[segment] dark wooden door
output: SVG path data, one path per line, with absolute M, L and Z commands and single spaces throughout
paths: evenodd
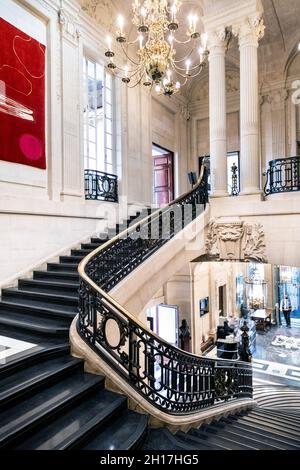
M 166 205 L 174 199 L 174 186 L 173 179 L 174 181 L 173 168 L 173 153 L 166 153 L 166 154 L 158 156 L 153 157 L 154 163 L 154 202 L 157 207 L 160 207 Z

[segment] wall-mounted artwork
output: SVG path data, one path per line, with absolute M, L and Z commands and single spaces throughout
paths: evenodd
M 0 160 L 27 165 L 42 169 L 46 169 L 45 137 L 45 46 L 4 20 L 0 17 L 0 139 Z

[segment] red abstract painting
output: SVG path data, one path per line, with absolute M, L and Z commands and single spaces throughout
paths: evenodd
M 0 160 L 27 165 L 42 169 L 46 169 L 45 137 L 45 46 L 4 20 L 0 17 L 0 149 Z

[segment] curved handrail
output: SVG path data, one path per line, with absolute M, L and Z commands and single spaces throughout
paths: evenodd
M 170 215 L 170 239 L 176 235 L 176 228 L 180 230 L 185 227 L 183 217 L 185 204 L 192 208 L 192 221 L 197 217 L 197 205 L 205 206 L 208 201 L 206 171 L 202 166 L 200 177 L 195 187 L 166 206 L 143 218 L 96 249 L 82 260 L 78 269 L 80 275 L 78 331 L 85 341 L 146 399 L 160 409 L 172 414 L 195 412 L 218 401 L 231 398 L 252 397 L 252 374 L 250 364 L 233 361 L 203 358 L 181 350 L 171 345 L 150 330 L 114 299 L 107 292 L 166 242 L 160 236 L 163 215 Z M 146 238 L 146 244 L 140 234 L 145 228 L 148 235 L 154 221 L 158 226 L 158 239 Z M 178 207 L 181 215 L 180 224 L 176 227 L 174 212 Z

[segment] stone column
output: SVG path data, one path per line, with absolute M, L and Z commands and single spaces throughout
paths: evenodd
M 241 194 L 254 194 L 260 192 L 259 174 L 260 170 L 259 155 L 259 107 L 258 84 L 258 47 L 259 39 L 263 36 L 264 30 L 263 22 L 260 17 L 256 16 L 248 19 L 237 28 L 234 28 L 234 34 L 238 34 L 240 50 L 240 115 L 241 137 L 241 153 L 240 164 L 241 186 Z
M 209 91 L 209 106 L 210 128 L 210 160 L 211 182 L 211 196 L 217 197 L 228 196 L 227 185 L 227 144 L 226 121 L 226 87 L 225 64 L 225 29 L 209 34 Z

